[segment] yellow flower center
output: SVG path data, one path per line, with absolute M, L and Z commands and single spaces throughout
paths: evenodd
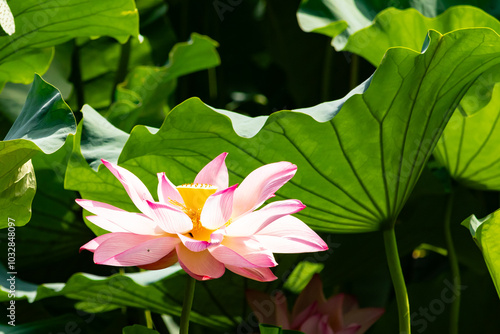
M 215 230 L 210 230 L 203 227 L 200 221 L 200 216 L 204 205 L 209 196 L 215 193 L 217 190 L 216 186 L 205 184 L 186 184 L 176 187 L 184 201 L 184 205 L 178 202 L 171 200 L 171 203 L 181 208 L 184 213 L 189 216 L 193 223 L 193 229 L 186 234 L 198 240 L 210 241 L 210 235 Z

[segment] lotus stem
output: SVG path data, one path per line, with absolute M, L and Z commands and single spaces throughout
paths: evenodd
M 399 256 L 394 228 L 393 227 L 383 232 L 386 255 L 389 269 L 395 292 L 399 318 L 399 334 L 410 334 L 411 332 L 410 310 L 408 296 L 401 265 Z
M 154 326 L 152 318 L 151 312 L 150 310 L 146 310 L 144 311 L 146 322 L 147 328 L 150 329 L 154 329 Z
M 188 334 L 190 312 L 192 307 L 194 295 L 195 287 L 196 280 L 190 276 L 187 276 L 187 282 L 185 291 L 184 300 L 181 316 L 180 325 L 180 334 Z

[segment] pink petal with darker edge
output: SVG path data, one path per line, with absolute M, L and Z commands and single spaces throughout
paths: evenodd
M 298 253 L 322 251 L 327 250 L 328 246 L 326 244 L 315 232 L 299 219 L 292 216 L 286 216 L 276 220 L 259 231 L 254 236 L 262 245 L 270 250 L 274 253 Z
M 136 266 L 152 264 L 160 260 L 171 252 L 179 242 L 178 238 L 166 237 L 162 237 L 160 238 L 152 239 L 139 244 L 111 257 L 104 261 L 95 262 L 99 264 L 117 266 Z M 103 243 L 96 251 L 94 258 L 100 255 L 100 249 L 106 247 L 111 241 L 111 239 Z
M 235 192 L 233 202 L 233 212 L 232 217 L 236 218 L 245 213 L 252 211 L 260 206 L 268 199 L 273 196 L 276 191 L 292 178 L 296 171 L 297 167 L 289 162 L 277 162 L 260 167 L 249 174 L 242 182 Z
M 292 214 L 302 210 L 306 207 L 298 200 L 289 200 L 277 201 L 267 205 L 261 209 L 241 216 L 230 224 L 226 229 L 226 234 L 230 236 L 250 236 L 258 232 L 276 220 L 284 216 Z
M 179 233 L 186 233 L 193 229 L 193 224 L 191 219 L 182 211 L 175 209 L 170 206 L 165 204 L 146 201 L 150 210 L 152 216 L 155 220 L 159 227 L 168 233 L 174 234 Z
M 97 237 L 93 239 L 87 243 L 85 245 L 81 246 L 79 251 L 86 250 L 93 252 L 105 241 L 113 236 L 114 233 L 108 233 Z
M 223 275 L 225 270 L 224 265 L 216 260 L 207 250 L 199 252 L 192 252 L 182 245 L 180 244 L 176 246 L 179 263 L 186 272 L 196 279 L 200 280 L 204 280 L 218 278 Z
M 157 175 L 159 183 L 158 182 L 158 187 L 157 191 L 159 199 L 161 203 L 175 207 L 170 201 L 175 201 L 181 204 L 184 204 L 184 200 L 177 189 L 167 177 L 164 173 L 158 173 Z
M 109 237 L 105 240 L 103 240 L 95 250 L 94 255 L 94 262 L 99 263 L 103 262 L 110 258 L 127 250 L 149 240 L 155 239 L 158 237 L 153 236 L 130 233 L 115 232 L 113 233 L 108 233 Z
M 126 169 L 105 160 L 101 159 L 102 162 L 111 172 L 122 184 L 132 201 L 140 211 L 147 215 L 149 214 L 149 208 L 144 201 L 147 200 L 153 201 L 153 199 L 147 188 L 138 177 Z
M 137 234 L 146 234 L 144 235 L 156 234 L 156 223 L 144 214 L 126 211 L 108 204 L 96 201 L 81 199 L 75 199 L 76 203 L 86 210 L 98 216 L 100 218 L 94 218 L 95 224 L 106 230 L 113 232 L 119 232 L 124 231 Z
M 199 240 L 180 234 L 177 234 L 178 237 L 182 243 L 189 251 L 194 252 L 200 252 L 205 250 L 211 245 L 211 241 Z
M 278 278 L 272 273 L 272 271 L 268 268 L 243 268 L 229 265 L 225 265 L 227 269 L 241 276 L 249 278 L 257 281 L 266 282 L 272 281 Z
M 166 268 L 171 266 L 176 263 L 177 263 L 178 259 L 175 249 L 169 253 L 158 261 L 145 265 L 138 266 L 139 268 L 149 270 L 158 270 Z
M 228 153 L 222 153 L 206 165 L 197 175 L 193 183 L 202 184 L 207 184 L 217 186 L 218 190 L 222 190 L 228 188 L 228 172 L 227 168 L 225 164 L 225 159 Z
M 277 265 L 273 255 L 269 250 L 264 247 L 257 241 L 250 237 L 225 237 L 221 244 L 215 247 L 211 247 L 209 250 L 214 257 L 219 261 L 227 265 L 249 268 L 268 267 L 273 267 Z

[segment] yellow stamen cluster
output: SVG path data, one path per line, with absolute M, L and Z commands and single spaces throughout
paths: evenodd
M 207 189 L 216 189 L 216 187 L 212 185 L 208 184 L 204 184 L 192 183 L 190 184 L 183 184 L 179 186 L 177 186 L 177 190 L 179 188 L 183 188 L 200 189 L 204 188 Z
M 210 235 L 213 231 L 203 227 L 200 221 L 200 216 L 204 205 L 209 196 L 216 192 L 217 188 L 215 186 L 207 184 L 184 184 L 177 187 L 177 188 L 184 201 L 184 205 L 174 200 L 170 200 L 171 203 L 179 207 L 190 218 L 193 223 L 193 228 L 189 233 L 194 239 L 209 241 L 210 239 Z
M 197 211 L 198 209 L 202 209 L 206 201 L 209 196 L 216 192 L 217 188 L 211 185 L 203 184 L 187 184 L 176 187 L 182 197 L 187 208 Z

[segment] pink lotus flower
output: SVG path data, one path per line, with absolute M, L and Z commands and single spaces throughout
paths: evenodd
M 377 320 L 386 312 L 383 308 L 359 308 L 357 301 L 353 296 L 342 294 L 335 295 L 326 300 L 323 293 L 323 288 L 320 276 L 316 274 L 300 294 L 290 315 L 288 311 L 286 298 L 280 291 L 271 297 L 263 292 L 252 290 L 247 291 L 247 299 L 257 319 L 262 323 L 280 326 L 284 329 L 298 330 L 306 334 L 363 334 Z
M 163 173 L 159 173 L 158 195 L 159 201 L 155 201 L 144 184 L 130 171 L 102 159 L 104 164 L 122 184 L 131 199 L 141 213 L 129 212 L 104 203 L 82 199 L 76 200 L 79 205 L 95 215 L 86 218 L 92 223 L 110 232 L 95 238 L 80 248 L 94 252 L 94 263 L 115 266 L 137 266 L 147 269 L 161 269 L 178 262 L 187 273 L 198 280 L 203 280 L 221 277 L 226 268 L 237 274 L 260 281 L 270 281 L 276 278 L 269 268 L 277 265 L 273 253 L 296 253 L 322 251 L 327 249 L 325 242 L 303 222 L 290 215 L 306 208 L 299 200 L 286 200 L 273 202 L 255 211 L 295 174 L 297 167 L 289 162 L 277 162 L 260 167 L 248 175 L 239 186 L 235 185 L 228 187 L 228 173 L 225 163 L 227 153 L 223 153 L 208 164 L 199 172 L 193 183 L 174 186 Z

